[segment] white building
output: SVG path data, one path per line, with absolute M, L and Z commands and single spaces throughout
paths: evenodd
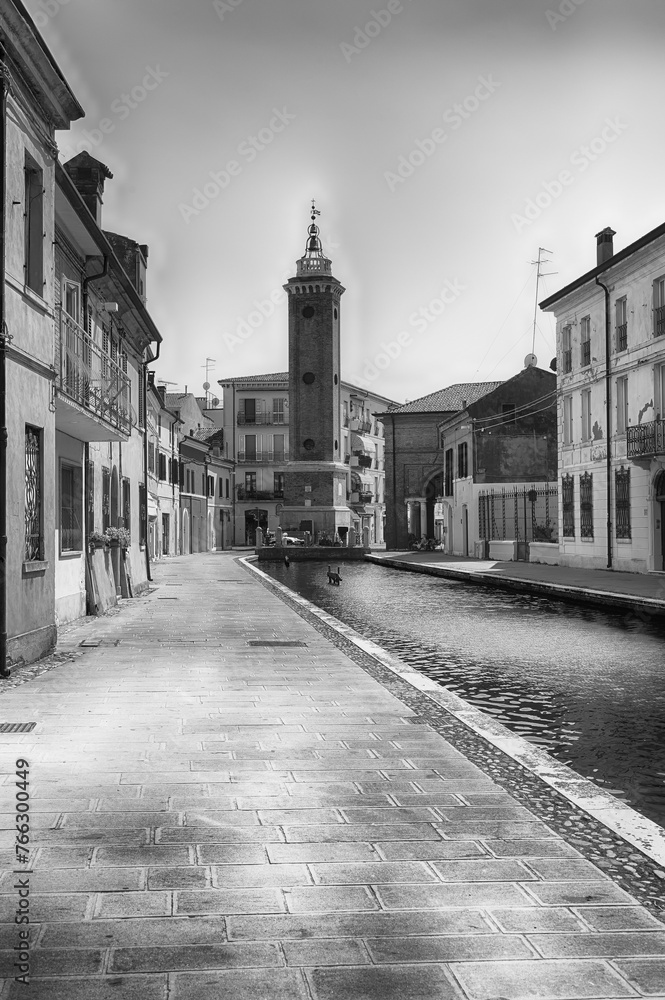
M 560 490 L 560 564 L 641 572 L 665 570 L 665 294 L 665 225 L 659 227 L 615 254 L 611 228 L 597 234 L 597 266 L 542 302 L 540 308 L 555 313 L 557 328 L 559 464 Z

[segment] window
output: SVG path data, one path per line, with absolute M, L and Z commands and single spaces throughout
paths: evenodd
M 205 472 L 201 472 L 201 494 L 199 495 L 205 496 L 207 495 L 206 491 L 207 485 Z
M 572 370 L 572 329 L 570 325 L 568 325 L 562 328 L 562 373 L 570 373 Z
M 257 435 L 245 435 L 245 444 L 244 453 L 246 461 L 256 461 L 257 457 Z
M 580 478 L 580 522 L 581 528 L 580 533 L 582 538 L 586 538 L 593 539 L 594 535 L 593 526 L 593 476 L 589 473 L 584 473 Z
M 623 351 L 627 349 L 627 299 L 624 297 L 617 300 L 615 304 L 615 348 L 617 352 Z
M 274 461 L 284 461 L 285 455 L 285 434 L 275 434 L 273 437 Z
M 581 364 L 583 367 L 589 365 L 591 360 L 591 336 L 590 317 L 588 316 L 581 319 Z
M 656 417 L 659 421 L 665 419 L 665 364 L 655 366 L 655 391 Z
M 458 477 L 459 479 L 466 478 L 468 474 L 468 447 L 467 443 L 458 444 L 457 453 Z
M 273 424 L 284 424 L 285 420 L 285 398 L 273 398 Z
M 148 448 L 148 471 L 154 473 L 155 471 L 155 446 L 153 441 L 149 441 Z
M 90 535 L 94 530 L 94 522 L 95 472 L 94 461 L 88 461 L 86 468 L 86 523 L 85 525 L 86 535 Z
M 127 530 L 131 530 L 131 486 L 129 478 L 122 478 L 122 511 L 123 525 Z
M 562 500 L 563 522 L 563 537 L 575 538 L 574 488 L 574 480 L 572 476 L 568 474 L 562 477 Z
M 665 277 L 658 277 L 653 284 L 653 300 L 654 322 L 654 336 L 657 337 L 665 335 Z
M 213 476 L 207 476 L 207 497 L 215 497 L 215 482 Z
M 572 396 L 565 396 L 563 399 L 563 421 L 564 445 L 570 445 L 572 442 Z
M 42 430 L 32 426 L 26 425 L 25 430 L 25 533 L 24 558 L 26 562 L 33 561 L 40 561 L 43 557 L 43 522 L 42 509 L 43 477 L 42 464 Z
M 453 449 L 451 448 L 446 450 L 445 455 L 445 473 L 444 492 L 446 496 L 453 496 Z
M 616 522 L 616 538 L 631 539 L 631 510 L 630 487 L 630 469 L 625 469 L 623 464 L 620 469 L 615 470 L 615 500 Z
M 110 525 L 110 490 L 111 476 L 109 468 L 103 467 L 102 470 L 102 531 L 105 531 Z
M 257 474 L 254 472 L 245 472 L 245 491 L 249 498 L 249 494 L 252 494 L 256 492 L 256 488 Z
M 581 392 L 582 415 L 582 441 L 590 441 L 592 436 L 591 426 L 592 428 L 591 399 L 591 390 L 585 390 Z
M 278 472 L 280 473 L 274 473 L 274 492 L 276 498 L 282 498 L 284 493 L 284 473 Z
M 223 498 L 224 492 L 224 480 L 220 477 L 218 481 L 219 485 L 219 498 Z
M 516 403 L 504 403 L 502 406 L 502 415 L 503 423 L 514 423 L 516 416 Z
M 239 400 L 239 423 L 250 424 L 256 424 L 256 398 L 243 398 Z
M 139 524 L 139 539 L 140 545 L 144 546 L 146 545 L 147 523 L 147 495 L 146 488 L 144 483 L 139 483 L 139 515 L 140 519 Z
M 348 428 L 349 424 L 349 414 L 348 403 L 345 399 L 343 402 L 343 426 Z
M 229 498 L 230 494 L 229 487 L 229 480 L 230 479 L 226 478 L 225 483 L 225 498 Z
M 43 173 L 34 160 L 26 152 L 24 172 L 24 272 L 25 284 L 41 297 L 44 290 L 43 267 L 44 223 L 43 214 Z
M 160 481 L 165 481 L 167 477 L 167 457 L 164 453 L 160 452 L 158 456 L 158 477 Z
M 628 426 L 628 378 L 625 376 L 617 379 L 616 385 L 617 391 L 617 411 L 616 428 L 617 434 L 626 434 Z
M 62 299 L 63 307 L 66 313 L 78 324 L 80 321 L 80 285 L 67 279 L 63 279 Z
M 75 466 L 61 461 L 60 472 L 60 552 L 82 551 L 83 547 L 82 518 L 82 470 L 80 466 Z

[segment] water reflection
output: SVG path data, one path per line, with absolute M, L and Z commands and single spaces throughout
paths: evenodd
M 281 564 L 264 564 L 272 576 L 405 660 L 588 778 L 617 795 L 655 821 L 665 826 L 665 628 L 632 615 L 581 608 L 537 597 L 514 594 L 367 564 L 346 564 L 342 569 L 342 587 L 327 586 L 324 564 L 292 563 L 288 570 Z

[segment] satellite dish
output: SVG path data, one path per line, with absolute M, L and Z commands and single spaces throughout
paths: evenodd
M 525 356 L 524 362 L 525 368 L 531 367 L 535 367 L 537 364 L 537 356 L 534 354 L 529 354 Z
M 558 371 L 557 370 L 557 358 L 555 357 L 551 360 L 549 368 L 554 372 Z
M 213 407 L 217 407 L 218 406 L 220 401 L 219 398 L 215 397 L 212 399 L 212 403 Z
M 210 383 L 207 381 L 203 383 L 203 386 L 204 390 L 208 391 L 210 388 Z

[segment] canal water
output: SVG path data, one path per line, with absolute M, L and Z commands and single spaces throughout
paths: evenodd
M 341 568 L 343 579 L 340 587 L 327 585 L 326 564 L 292 562 L 288 569 L 281 564 L 261 564 L 270 575 L 468 701 L 659 824 L 665 827 L 665 626 L 628 614 L 590 609 L 530 595 L 520 595 L 365 563 L 345 563 Z

